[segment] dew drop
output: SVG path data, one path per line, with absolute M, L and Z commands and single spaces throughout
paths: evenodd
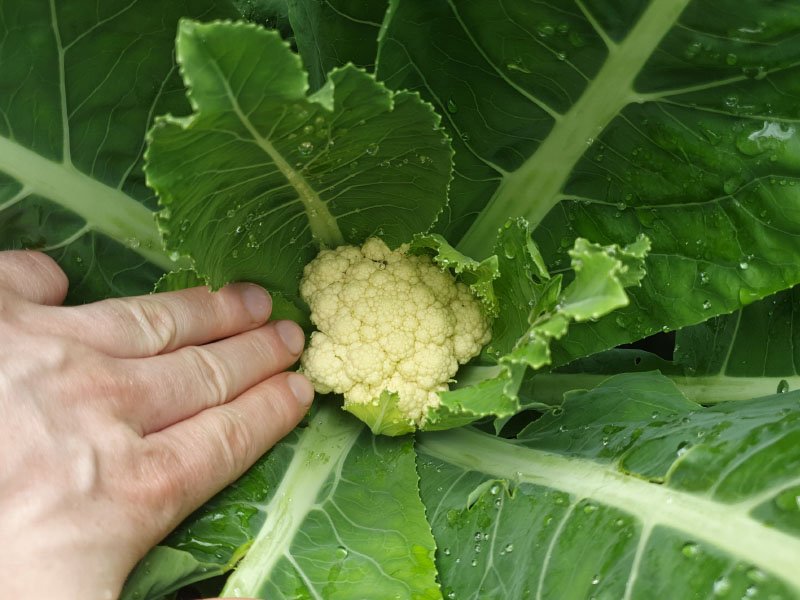
M 365 151 L 368 155 L 373 156 L 374 156 L 378 153 L 379 148 L 378 144 L 374 143 L 370 143 L 365 149 Z
M 705 300 L 702 305 L 702 306 L 704 310 L 708 310 L 711 308 L 712 304 L 710 300 Z
M 446 106 L 449 113 L 454 114 L 458 112 L 458 108 L 456 104 L 452 98 L 447 100 Z
M 336 553 L 336 557 L 340 560 L 346 558 L 349 554 L 349 552 L 347 548 L 341 546 L 337 548 Z
M 312 143 L 307 141 L 305 141 L 298 145 L 298 150 L 301 155 L 305 156 L 309 155 L 313 151 L 314 147 Z
M 783 379 L 781 379 L 778 384 L 777 386 L 776 393 L 782 394 L 783 393 L 787 393 L 789 390 L 789 384 L 787 380 Z
M 681 551 L 683 555 L 689 558 L 693 558 L 697 556 L 700 552 L 698 544 L 691 542 L 687 542 L 682 546 Z
M 509 543 L 505 546 L 504 551 L 507 553 L 512 553 L 514 549 L 514 545 L 511 543 Z
M 729 53 L 728 55 L 727 53 L 725 60 L 726 64 L 730 65 L 732 66 L 737 64 L 738 62 L 738 58 L 735 54 L 731 53 Z
M 713 593 L 717 596 L 721 596 L 727 594 L 731 587 L 730 581 L 725 577 L 721 577 L 714 581 L 712 588 Z
M 591 582 L 592 585 L 598 585 L 600 581 L 600 579 L 599 575 L 595 574 L 592 579 Z

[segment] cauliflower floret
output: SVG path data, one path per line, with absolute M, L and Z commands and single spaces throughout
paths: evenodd
M 406 246 L 392 252 L 379 238 L 370 238 L 361 249 L 349 246 L 323 251 L 306 266 L 300 287 L 301 295 L 311 309 L 311 319 L 317 327 L 302 358 L 302 369 L 320 393 L 336 392 L 345 395 L 344 407 L 369 424 L 375 432 L 396 435 L 409 432 L 424 425 L 428 412 L 440 405 L 439 392 L 446 391 L 459 366 L 480 352 L 491 336 L 490 324 L 480 303 L 464 284 L 456 283 L 450 274 L 439 269 L 429 257 L 408 255 Z

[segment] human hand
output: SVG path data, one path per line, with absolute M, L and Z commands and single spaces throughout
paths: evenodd
M 127 575 L 144 553 L 201 503 L 235 479 L 299 422 L 313 399 L 313 388 L 303 375 L 281 372 L 295 362 L 303 348 L 302 330 L 289 321 L 266 323 L 271 307 L 269 296 L 258 286 L 237 283 L 213 294 L 203 288 L 68 307 L 61 306 L 67 290 L 67 277 L 49 257 L 35 252 L 0 252 L 0 546 L 0 578 L 5 598 L 115 599 Z

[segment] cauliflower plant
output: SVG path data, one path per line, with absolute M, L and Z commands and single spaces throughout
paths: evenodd
M 446 391 L 460 364 L 477 355 L 491 337 L 490 324 L 480 303 L 465 285 L 437 267 L 428 256 L 408 255 L 406 245 L 392 252 L 379 238 L 371 238 L 362 247 L 346 246 L 323 251 L 305 267 L 299 293 L 311 308 L 311 320 L 317 327 L 302 358 L 302 368 L 318 392 L 344 394 L 344 407 L 367 423 L 375 433 L 398 435 L 412 431 L 425 423 L 428 412 L 441 404 L 438 392 Z

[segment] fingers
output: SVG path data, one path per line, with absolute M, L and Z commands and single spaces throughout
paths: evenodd
M 137 382 L 135 392 L 128 395 L 127 404 L 119 407 L 120 415 L 145 434 L 157 431 L 197 414 L 205 409 L 225 404 L 269 377 L 286 369 L 296 361 L 303 349 L 304 339 L 302 328 L 290 321 L 279 321 L 248 332 L 205 346 L 190 346 L 165 355 L 129 362 L 125 372 L 131 375 L 130 379 Z
M 153 356 L 189 345 L 198 345 L 221 339 L 257 327 L 266 321 L 271 311 L 271 298 L 264 289 L 254 284 L 242 283 L 228 286 L 216 292 L 210 292 L 205 286 L 178 291 L 128 298 L 106 300 L 87 305 L 60 308 L 56 311 L 35 308 L 28 316 L 28 327 L 70 337 L 111 356 L 129 358 Z
M 155 447 L 154 459 L 160 463 L 152 468 L 169 475 L 164 494 L 172 498 L 180 497 L 179 518 L 185 517 L 189 512 L 244 473 L 256 460 L 297 425 L 307 411 L 313 398 L 313 388 L 305 377 L 297 373 L 281 373 L 254 387 L 232 402 L 202 412 L 194 417 L 145 438 Z
M 58 305 L 63 302 L 67 292 L 68 280 L 65 274 L 52 258 L 40 252 L 20 250 L 21 251 L 8 251 L 0 253 L 0 287 L 17 294 L 25 299 L 38 304 L 53 305 Z

